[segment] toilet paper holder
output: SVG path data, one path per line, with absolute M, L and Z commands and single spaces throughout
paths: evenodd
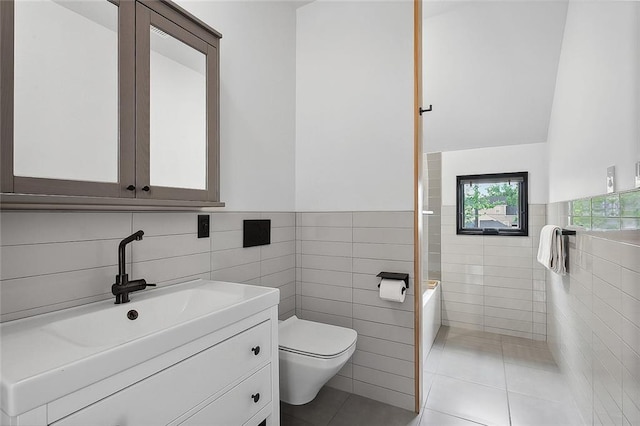
M 380 272 L 377 276 L 378 277 L 384 279 L 403 280 L 405 282 L 405 286 L 404 287 L 403 292 L 409 288 L 409 274 L 405 273 L 384 272 Z M 380 287 L 380 284 L 378 284 L 378 287 Z

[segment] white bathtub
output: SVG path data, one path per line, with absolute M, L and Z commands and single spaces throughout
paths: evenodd
M 423 297 L 423 344 L 423 361 L 427 357 L 440 327 L 441 325 L 441 284 L 436 287 L 437 288 L 424 290 Z

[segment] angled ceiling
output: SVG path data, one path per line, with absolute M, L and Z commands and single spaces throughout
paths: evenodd
M 423 6 L 423 69 L 424 105 L 433 104 L 433 112 L 428 113 L 424 120 L 424 152 L 450 151 L 485 147 L 546 142 L 568 2 L 546 2 L 534 1 L 518 2 L 496 1 L 457 2 L 447 1 L 426 1 Z

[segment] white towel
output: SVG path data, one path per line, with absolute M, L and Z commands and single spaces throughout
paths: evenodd
M 541 230 L 539 246 L 537 257 L 538 262 L 553 272 L 564 276 L 566 274 L 565 263 L 565 258 L 566 256 L 563 241 L 562 230 L 560 227 L 552 225 L 546 225 Z

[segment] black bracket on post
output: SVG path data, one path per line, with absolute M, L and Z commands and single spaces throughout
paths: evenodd
M 421 106 L 419 109 L 419 114 L 422 116 L 424 112 L 428 112 L 432 111 L 432 105 L 429 105 L 428 109 L 423 109 Z
M 376 276 L 383 279 L 403 280 L 405 284 L 403 292 L 409 288 L 409 274 L 405 273 L 382 272 L 381 272 Z M 378 284 L 378 287 L 380 287 L 380 284 Z

